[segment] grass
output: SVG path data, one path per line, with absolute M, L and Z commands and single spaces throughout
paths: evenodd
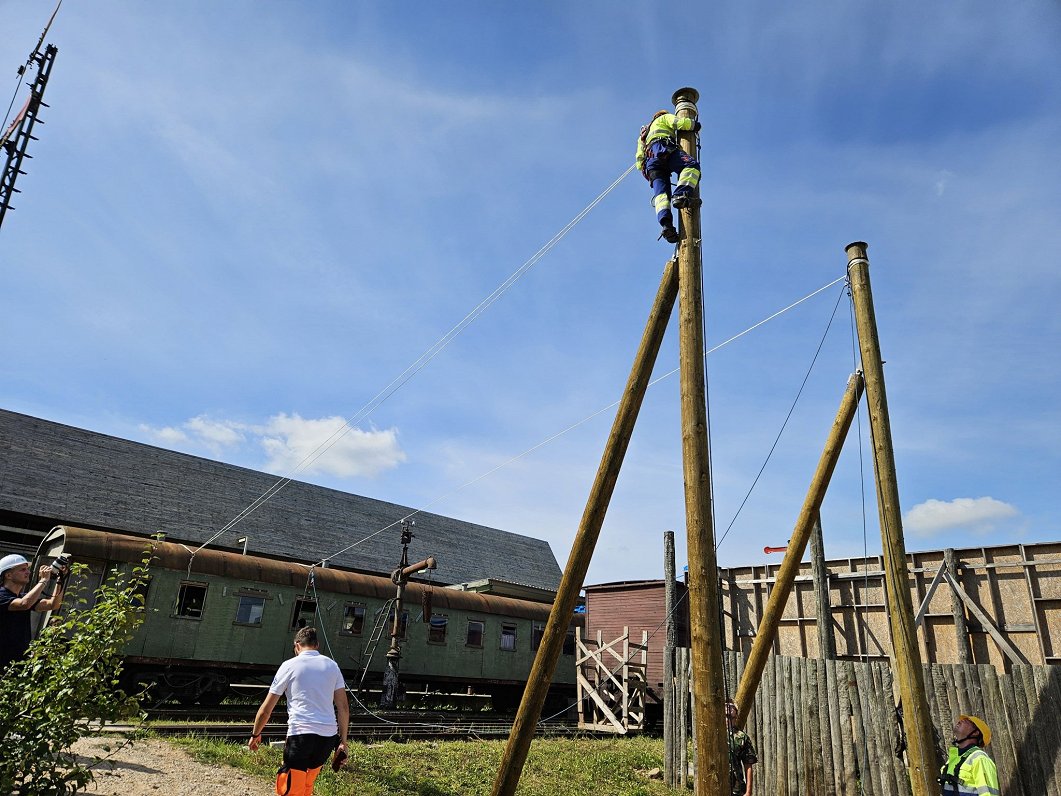
M 390 742 L 366 746 L 352 743 L 346 767 L 337 774 L 325 765 L 313 791 L 318 796 L 488 796 L 502 756 L 505 741 L 421 741 L 404 743 Z M 675 793 L 660 781 L 647 779 L 647 770 L 662 767 L 662 740 L 641 737 L 596 739 L 545 739 L 533 741 L 518 792 L 522 796 L 656 796 Z M 252 753 L 237 744 L 191 737 L 173 740 L 203 763 L 229 765 L 272 781 L 281 759 L 280 750 L 271 748 Z

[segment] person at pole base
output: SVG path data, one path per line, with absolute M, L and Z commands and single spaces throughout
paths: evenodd
M 995 763 L 982 748 L 991 742 L 991 730 L 984 720 L 976 716 L 962 714 L 954 725 L 953 744 L 948 751 L 948 757 L 941 769 L 940 780 L 943 796 L 1000 796 L 1000 787 Z

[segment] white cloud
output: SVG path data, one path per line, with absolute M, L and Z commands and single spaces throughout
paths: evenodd
M 139 425 L 140 431 L 145 434 L 153 441 L 163 445 L 175 445 L 189 442 L 188 436 L 181 429 L 169 426 L 157 428 L 144 424 Z
M 266 462 L 239 462 L 248 466 L 292 477 L 300 473 L 333 475 L 342 478 L 373 477 L 406 461 L 406 455 L 399 445 L 397 429 L 379 430 L 348 429 L 344 418 L 337 416 L 314 419 L 282 413 L 270 417 L 262 426 L 200 415 L 177 426 L 153 427 L 142 423 L 140 430 L 155 444 L 219 458 L 224 454 L 241 460 L 249 448 L 265 451 Z
M 282 413 L 271 417 L 262 433 L 261 444 L 268 456 L 267 469 L 286 474 L 300 472 L 330 474 L 341 477 L 375 476 L 407 460 L 398 443 L 396 429 L 366 431 L 355 428 L 347 430 L 343 417 L 304 419 L 297 414 L 291 415 Z M 315 460 L 305 463 L 307 457 L 318 456 Z
M 1019 510 L 1013 505 L 986 496 L 978 498 L 957 498 L 951 501 L 931 499 L 915 506 L 906 513 L 903 519 L 904 527 L 913 534 L 920 536 L 930 536 L 946 530 L 961 528 L 978 533 L 985 533 L 995 530 L 1005 520 L 1019 516 Z

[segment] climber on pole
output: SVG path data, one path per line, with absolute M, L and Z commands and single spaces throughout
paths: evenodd
M 659 223 L 663 228 L 660 237 L 671 243 L 678 243 L 679 236 L 673 222 L 670 176 L 673 172 L 679 174 L 678 182 L 673 194 L 673 207 L 680 209 L 698 201 L 696 191 L 701 175 L 699 162 L 680 148 L 677 141 L 678 130 L 700 131 L 700 122 L 689 118 L 681 118 L 665 110 L 658 110 L 650 123 L 641 128 L 636 151 L 635 164 L 651 185 L 653 193 L 653 203 Z

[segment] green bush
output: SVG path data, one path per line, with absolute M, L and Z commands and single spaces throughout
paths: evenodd
M 93 732 L 93 726 L 141 715 L 137 699 L 122 692 L 118 684 L 122 668 L 121 651 L 143 619 L 142 596 L 150 554 L 146 552 L 143 562 L 129 572 L 112 571 L 97 591 L 92 605 L 82 589 L 74 584 L 65 596 L 62 613 L 53 615 L 50 623 L 31 646 L 26 659 L 10 665 L 0 681 L 0 793 L 27 796 L 72 794 L 93 780 L 93 772 L 70 749 L 75 741 Z M 78 584 L 87 567 L 74 563 L 69 583 Z

